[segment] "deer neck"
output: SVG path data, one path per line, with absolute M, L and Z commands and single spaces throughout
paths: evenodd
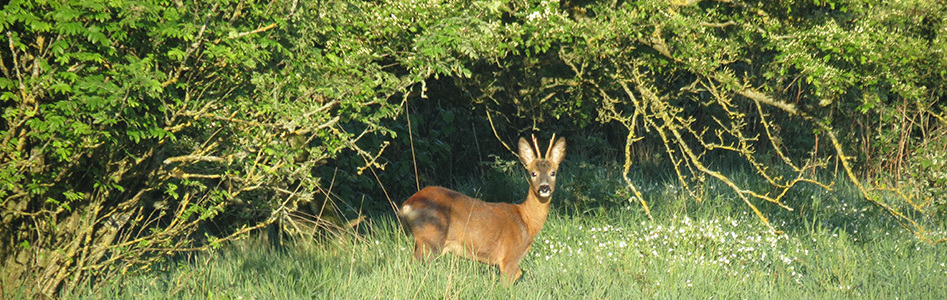
M 527 226 L 527 229 L 531 238 L 534 238 L 542 228 L 546 220 L 549 210 L 549 205 L 551 198 L 551 196 L 544 201 L 540 201 L 541 198 L 538 197 L 532 189 L 530 189 L 528 197 L 523 203 L 519 204 L 520 212 L 524 222 Z

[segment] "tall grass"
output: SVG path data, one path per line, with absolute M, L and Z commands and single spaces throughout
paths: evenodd
M 612 173 L 589 167 L 582 175 L 563 180 L 554 200 L 556 207 L 522 264 L 524 275 L 513 287 L 503 287 L 497 268 L 447 254 L 429 263 L 414 262 L 411 241 L 393 215 L 381 215 L 370 219 L 358 233 L 341 234 L 326 241 L 299 240 L 284 248 L 275 248 L 259 237 L 237 242 L 211 253 L 197 254 L 161 265 L 159 269 L 139 275 L 126 277 L 86 291 L 80 298 L 323 299 L 641 299 L 715 298 L 730 299 L 822 299 L 826 298 L 925 299 L 947 296 L 947 247 L 921 243 L 878 210 L 859 200 L 855 191 L 842 187 L 830 192 L 802 187 L 792 197 L 794 212 L 771 209 L 772 221 L 787 233 L 774 236 L 728 192 L 708 193 L 702 201 L 688 198 L 672 183 L 640 179 L 654 207 L 654 222 L 644 217 L 636 203 L 628 203 Z M 476 183 L 458 183 L 466 193 L 477 194 Z M 601 204 L 587 205 L 596 199 L 576 199 L 574 194 L 597 195 Z M 582 188 L 600 189 L 597 193 L 583 193 Z M 509 180 L 523 180 L 513 175 Z

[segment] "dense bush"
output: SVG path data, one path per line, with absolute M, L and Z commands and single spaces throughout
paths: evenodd
M 628 173 L 642 163 L 670 169 L 689 194 L 700 195 L 705 181 L 719 182 L 731 190 L 768 225 L 759 205 L 788 207 L 783 196 L 799 183 L 832 188 L 834 176 L 819 177 L 824 171 L 841 172 L 873 203 L 923 238 L 925 229 L 916 216 L 943 213 L 945 135 L 944 80 L 947 75 L 947 6 L 938 1 L 598 1 L 475 1 L 471 2 L 339 1 L 198 1 L 77 1 L 11 1 L 0 14 L 3 45 L 0 86 L 3 115 L 0 173 L 2 204 L 0 243 L 4 286 L 22 286 L 22 293 L 51 295 L 144 266 L 176 252 L 203 249 L 277 221 L 298 232 L 330 225 L 320 215 L 338 206 L 352 210 L 391 208 L 420 184 L 449 184 L 449 177 L 506 164 L 503 142 L 539 129 L 584 141 L 579 147 L 590 163 L 620 165 L 625 187 L 619 194 L 649 207 Z M 728 177 L 727 169 L 749 168 L 770 186 L 750 186 Z M 314 227 L 301 229 L 296 221 L 306 214 Z M 570 193 L 583 194 L 580 183 Z
M 23 287 L 19 293 L 54 295 L 85 283 L 143 267 L 174 252 L 203 249 L 279 220 L 287 220 L 300 204 L 316 202 L 314 213 L 321 212 L 329 192 L 312 170 L 348 150 L 357 154 L 363 166 L 378 166 L 373 160 L 380 147 L 359 142 L 364 138 L 390 134 L 378 121 L 397 115 L 400 107 L 386 99 L 429 75 L 384 70 L 384 54 L 367 49 L 387 47 L 389 32 L 375 32 L 377 39 L 364 36 L 365 26 L 336 26 L 341 18 L 356 25 L 364 20 L 346 18 L 350 5 L 301 4 L 294 2 L 258 2 L 72 1 L 15 1 L 5 6 L 0 19 L 4 38 L 2 93 L 4 122 L 0 179 L 3 204 L 0 258 L 4 265 L 4 286 Z

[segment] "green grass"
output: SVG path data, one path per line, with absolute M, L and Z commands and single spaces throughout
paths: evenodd
M 524 275 L 512 288 L 501 285 L 497 268 L 446 254 L 427 264 L 413 261 L 411 240 L 389 214 L 370 219 L 358 235 L 346 234 L 324 241 L 299 241 L 279 251 L 259 238 L 252 238 L 223 247 L 215 252 L 191 255 L 144 274 L 122 278 L 89 290 L 80 298 L 317 299 L 420 299 L 445 298 L 468 299 L 685 299 L 929 299 L 947 296 L 947 247 L 922 243 L 877 209 L 859 200 L 853 191 L 842 189 L 830 192 L 802 187 L 793 195 L 795 211 L 768 210 L 774 224 L 786 234 L 774 235 L 732 195 L 722 192 L 696 203 L 671 184 L 644 186 L 653 199 L 655 221 L 648 221 L 638 206 L 611 199 L 613 203 L 582 210 L 570 205 L 569 192 L 556 195 L 557 206 L 522 264 Z M 944 237 L 942 227 L 931 236 Z

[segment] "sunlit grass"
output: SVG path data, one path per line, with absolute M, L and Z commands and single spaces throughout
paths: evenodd
M 212 253 L 196 255 L 160 266 L 158 271 L 118 279 L 83 295 L 88 298 L 341 299 L 567 299 L 712 298 L 735 299 L 862 299 L 930 299 L 947 294 L 947 246 L 932 246 L 919 240 L 882 213 L 844 189 L 831 192 L 801 189 L 790 204 L 797 209 L 791 212 L 771 210 L 773 224 L 786 233 L 776 236 L 727 192 L 709 193 L 709 198 L 681 204 L 680 199 L 689 197 L 673 184 L 646 186 L 655 206 L 654 221 L 648 220 L 634 203 L 622 203 L 581 211 L 568 206 L 569 199 L 556 199 L 565 209 L 554 210 L 523 262 L 524 276 L 512 287 L 501 286 L 497 268 L 446 254 L 430 263 L 414 262 L 411 241 L 391 215 L 378 216 L 367 221 L 359 234 L 348 233 L 320 242 L 301 240 L 281 250 L 255 237 L 229 246 Z M 945 236 L 945 229 L 932 224 L 931 236 Z
M 535 244 L 532 256 L 548 261 L 556 255 L 583 260 L 589 260 L 599 263 L 612 262 L 617 263 L 630 260 L 641 260 L 646 267 L 651 261 L 663 261 L 667 263 L 686 264 L 711 268 L 728 276 L 745 278 L 747 274 L 743 271 L 748 268 L 765 275 L 772 274 L 773 264 L 786 265 L 790 271 L 794 269 L 793 263 L 799 260 L 798 255 L 807 256 L 809 251 L 789 246 L 787 235 L 774 235 L 766 233 L 764 227 L 754 226 L 753 220 L 739 220 L 730 218 L 707 220 L 695 220 L 688 217 L 675 217 L 662 224 L 643 222 L 633 227 L 617 227 L 609 224 L 587 227 L 580 225 L 576 228 L 580 234 L 574 236 L 566 236 L 565 240 L 544 238 Z M 793 271 L 792 276 L 802 276 Z

